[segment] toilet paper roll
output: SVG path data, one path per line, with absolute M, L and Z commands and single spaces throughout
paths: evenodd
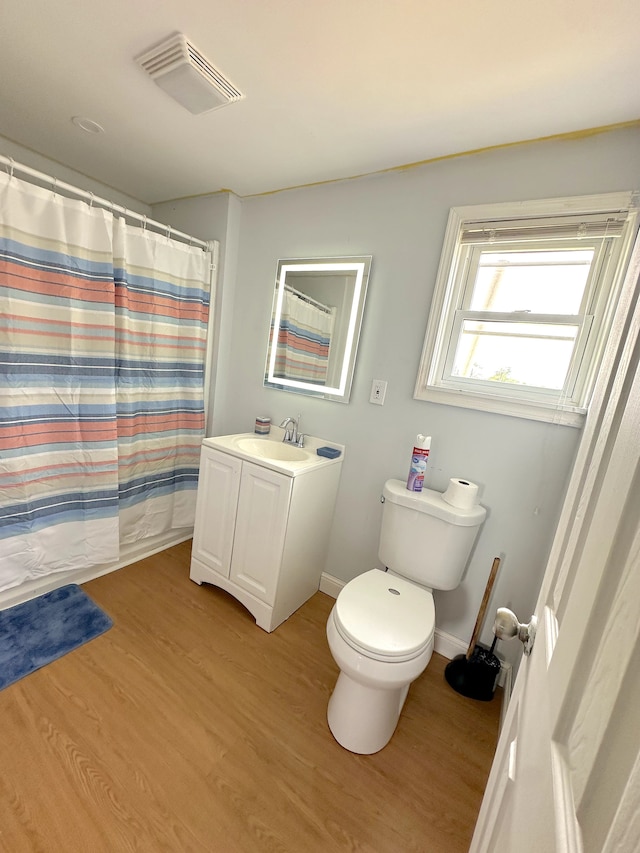
M 478 498 L 478 486 L 470 481 L 459 478 L 451 478 L 448 486 L 442 497 L 445 502 L 454 507 L 462 509 L 471 509 L 476 505 Z

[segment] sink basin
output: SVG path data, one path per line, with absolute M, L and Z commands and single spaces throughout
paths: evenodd
M 273 426 L 268 437 L 259 437 L 254 433 L 243 433 L 204 438 L 203 446 L 215 449 L 287 476 L 294 477 L 328 466 L 341 464 L 345 447 L 308 434 L 304 438 L 305 444 L 303 448 L 282 441 L 284 429 Z M 317 454 L 317 448 L 329 445 L 339 450 L 341 454 L 335 458 L 329 458 Z
M 242 451 L 264 459 L 293 462 L 308 460 L 310 457 L 309 452 L 302 448 L 292 445 L 274 441 L 247 438 L 239 440 L 237 443 L 238 448 Z

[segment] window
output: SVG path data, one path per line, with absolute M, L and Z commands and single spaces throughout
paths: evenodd
M 457 208 L 451 210 L 415 393 L 415 398 L 580 426 L 586 410 L 622 283 L 636 225 L 631 193 L 616 193 L 603 196 Z

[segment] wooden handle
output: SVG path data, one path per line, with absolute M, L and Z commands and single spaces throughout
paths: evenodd
M 491 593 L 497 573 L 501 561 L 500 557 L 495 557 L 492 566 L 480 607 L 471 640 L 468 649 L 466 657 L 469 659 L 473 651 L 480 632 Z

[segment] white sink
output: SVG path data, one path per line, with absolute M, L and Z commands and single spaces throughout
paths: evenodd
M 308 450 L 293 445 L 280 442 L 250 438 L 237 440 L 237 445 L 241 450 L 264 459 L 294 462 L 301 461 L 305 461 L 313 458 Z
M 309 435 L 305 435 L 303 448 L 282 441 L 284 430 L 273 425 L 270 434 L 266 436 L 258 436 L 254 433 L 245 433 L 205 438 L 203 442 L 205 446 L 220 450 L 240 458 L 292 477 L 323 467 L 342 463 L 344 446 Z M 316 449 L 328 445 L 341 451 L 339 456 L 333 459 L 318 455 Z

